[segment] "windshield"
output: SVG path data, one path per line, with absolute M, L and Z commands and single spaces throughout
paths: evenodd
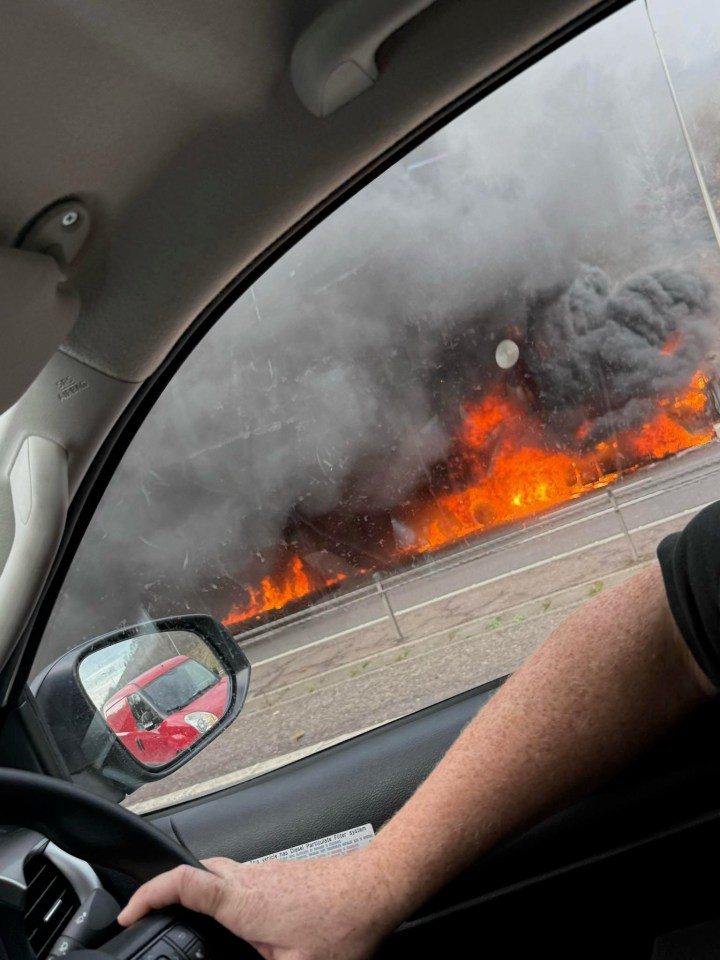
M 172 668 L 143 687 L 143 691 L 161 712 L 166 714 L 171 713 L 186 705 L 216 683 L 217 679 L 211 671 L 196 661 L 189 659 Z

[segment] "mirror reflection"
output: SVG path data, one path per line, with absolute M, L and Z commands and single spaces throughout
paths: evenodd
M 136 760 L 149 768 L 169 763 L 188 750 L 196 740 L 219 722 L 227 711 L 230 687 L 226 670 L 202 638 L 190 632 L 177 630 L 136 636 L 91 653 L 79 664 L 79 679 L 83 689 L 115 735 Z

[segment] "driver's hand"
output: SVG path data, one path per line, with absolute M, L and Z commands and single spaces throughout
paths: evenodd
M 151 910 L 179 903 L 192 910 L 207 914 L 254 947 L 265 960 L 366 960 L 400 921 L 392 894 L 376 861 L 366 855 L 368 848 L 343 856 L 292 861 L 270 861 L 258 864 L 241 864 L 225 858 L 213 858 L 203 861 L 207 873 L 185 865 L 158 876 L 138 889 L 118 918 L 120 924 L 129 925 Z

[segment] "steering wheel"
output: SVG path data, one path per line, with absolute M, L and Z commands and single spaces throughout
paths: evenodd
M 141 883 L 164 871 L 184 864 L 204 869 L 192 854 L 149 822 L 117 805 L 81 790 L 66 782 L 46 776 L 8 768 L 0 768 L 0 823 L 33 829 L 66 851 L 90 863 L 118 871 Z M 196 931 L 201 929 L 205 943 L 211 945 L 206 957 L 227 955 L 228 943 L 235 955 L 243 943 L 217 923 L 186 910 L 180 909 L 164 915 L 164 927 L 180 922 Z M 138 950 L 131 946 L 132 952 L 112 948 L 114 953 L 95 953 L 98 958 L 142 956 L 148 945 L 146 941 Z M 17 936 L 13 937 L 13 960 L 33 957 L 23 933 L 24 950 L 18 952 Z M 117 941 L 146 923 L 142 920 L 117 937 Z M 147 936 L 157 937 L 158 920 L 161 914 L 147 928 L 155 930 Z M 15 916 L 22 926 L 22 916 L 15 911 Z M 87 951 L 88 959 L 94 951 Z

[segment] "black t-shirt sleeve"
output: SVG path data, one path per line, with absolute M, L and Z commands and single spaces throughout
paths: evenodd
M 694 517 L 680 533 L 671 534 L 660 542 L 657 551 L 670 608 L 679 630 L 699 665 L 715 686 L 720 688 L 720 501 L 705 508 Z

